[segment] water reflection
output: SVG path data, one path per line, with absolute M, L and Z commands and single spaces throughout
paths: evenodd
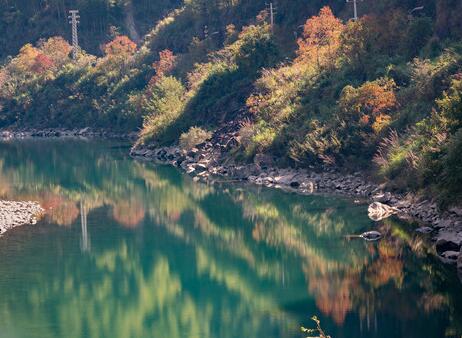
M 109 143 L 77 141 L 23 141 L 0 144 L 0 198 L 37 200 L 49 211 L 39 226 L 15 229 L 0 240 L 0 337 L 122 337 L 300 337 L 299 328 L 313 314 L 319 315 L 326 330 L 335 337 L 450 337 L 462 333 L 462 290 L 456 278 L 433 260 L 425 243 L 404 225 L 390 221 L 374 224 L 367 217 L 364 207 L 354 205 L 345 199 L 315 196 L 304 197 L 255 188 L 231 186 L 219 187 L 199 185 L 171 168 L 153 166 L 127 159 L 126 150 Z M 377 226 L 387 236 L 377 244 L 343 240 L 344 235 L 365 231 Z

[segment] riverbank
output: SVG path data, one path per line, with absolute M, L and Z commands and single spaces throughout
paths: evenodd
M 262 155 L 256 157 L 254 163 L 248 164 L 242 164 L 233 160 L 231 154 L 238 144 L 238 137 L 236 133 L 230 132 L 222 132 L 214 135 L 211 141 L 203 143 L 188 151 L 183 150 L 176 146 L 156 148 L 151 146 L 136 146 L 131 151 L 131 156 L 157 162 L 170 164 L 181 169 L 191 176 L 196 181 L 212 184 L 222 181 L 238 182 L 247 182 L 266 187 L 283 189 L 287 191 L 301 194 L 324 193 L 331 193 L 347 195 L 370 203 L 369 212 L 371 219 L 378 221 L 389 216 L 394 215 L 404 220 L 418 222 L 420 227 L 415 230 L 428 236 L 434 241 L 436 253 L 443 263 L 457 265 L 462 277 L 462 208 L 451 208 L 446 211 L 440 210 L 436 202 L 432 200 L 419 197 L 410 193 L 400 194 L 387 191 L 384 184 L 378 184 L 368 181 L 363 173 L 343 174 L 332 169 L 326 168 L 322 171 L 305 169 L 281 168 L 274 166 L 272 158 Z
M 28 224 L 35 224 L 40 216 L 44 211 L 44 210 L 38 203 L 29 201 L 18 202 L 16 201 L 4 201 L 0 200 L 0 235 L 16 227 Z
M 136 132 L 121 132 L 109 130 L 86 127 L 87 128 L 64 129 L 66 128 L 51 128 L 41 129 L 25 128 L 13 129 L 9 128 L 5 129 L 0 129 L 0 140 L 2 140 L 32 138 L 63 138 L 70 137 L 93 138 L 121 139 L 136 140 L 137 136 L 138 136 Z

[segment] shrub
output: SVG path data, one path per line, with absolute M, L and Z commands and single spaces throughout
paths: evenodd
M 188 132 L 181 134 L 179 141 L 179 144 L 181 148 L 185 150 L 189 150 L 198 145 L 199 144 L 203 143 L 208 140 L 212 137 L 212 133 L 198 127 L 191 127 Z
M 163 77 L 156 82 L 153 86 L 149 87 L 141 104 L 141 110 L 146 113 L 141 134 L 141 142 L 151 141 L 161 143 L 165 132 L 178 118 L 181 114 L 183 110 L 185 102 L 185 89 L 181 82 L 172 76 Z

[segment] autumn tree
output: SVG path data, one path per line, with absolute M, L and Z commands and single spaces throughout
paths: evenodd
M 390 123 L 391 119 L 391 113 L 397 108 L 398 104 L 395 92 L 396 86 L 394 80 L 384 78 L 374 81 L 365 83 L 358 88 L 347 86 L 343 89 L 339 103 L 342 118 L 357 123 L 363 127 L 371 127 L 377 133 L 381 131 L 384 127 Z
M 42 53 L 39 53 L 35 58 L 33 63 L 31 67 L 31 69 L 34 73 L 41 74 L 47 71 L 52 69 L 55 65 L 52 59 L 46 55 Z
M 56 66 L 60 66 L 64 64 L 70 60 L 69 55 L 72 49 L 69 43 L 63 38 L 58 36 L 59 37 L 52 37 L 45 41 L 43 41 L 39 44 L 39 48 L 41 52 L 51 59 Z
M 164 76 L 172 70 L 175 64 L 176 56 L 174 56 L 173 52 L 167 49 L 160 52 L 159 53 L 159 60 L 155 62 L 154 62 L 152 66 L 155 71 L 155 75 L 150 79 L 149 85 L 151 86 L 156 82 L 162 77 Z
M 40 54 L 40 51 L 36 48 L 31 45 L 33 44 L 25 44 L 20 50 L 18 56 L 13 59 L 11 63 L 12 69 L 17 72 L 21 73 L 26 74 L 31 70 L 34 65 L 36 61 L 36 57 Z
M 332 68 L 335 64 L 337 54 L 340 44 L 340 37 L 344 28 L 343 23 L 333 15 L 332 11 L 327 5 L 320 10 L 318 17 L 317 15 L 307 20 L 305 24 L 302 38 L 298 40 L 298 44 L 299 48 L 298 53 L 298 61 L 310 62 L 311 63 L 315 62 L 318 68 Z
M 129 37 L 125 36 L 118 36 L 108 43 L 104 45 L 103 49 L 105 54 L 109 57 L 124 57 L 131 56 L 136 52 L 137 46 Z

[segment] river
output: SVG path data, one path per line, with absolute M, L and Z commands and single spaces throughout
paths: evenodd
M 335 338 L 422 338 L 459 337 L 462 333 L 462 288 L 454 271 L 438 262 L 423 238 L 415 234 L 412 226 L 392 219 L 376 223 L 367 218 L 367 206 L 343 197 L 317 195 L 303 196 L 250 186 L 228 184 L 209 186 L 194 182 L 174 168 L 136 161 L 129 158 L 126 144 L 106 141 L 62 140 L 15 140 L 0 143 L 0 199 L 37 200 L 48 212 L 38 224 L 14 229 L 0 238 L 0 338 L 167 338 L 186 337 L 209 338 L 283 338 L 302 337 L 300 326 L 312 327 L 311 316 L 318 316 L 325 331 Z M 386 235 L 381 241 L 370 243 L 359 240 L 346 240 L 344 236 L 378 229 Z

